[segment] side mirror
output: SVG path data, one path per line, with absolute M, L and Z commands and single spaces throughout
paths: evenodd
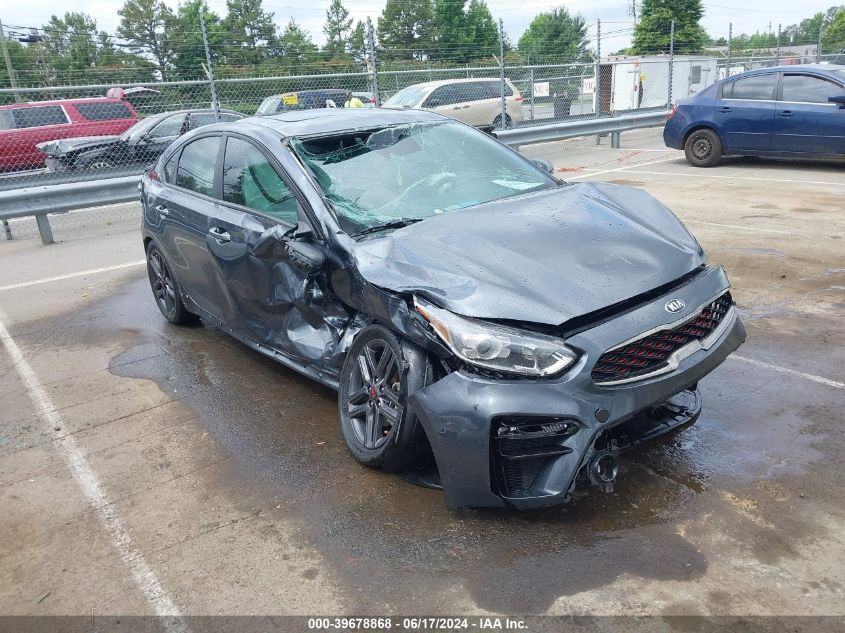
M 545 159 L 532 159 L 532 163 L 542 170 L 552 175 L 554 171 L 554 165 L 549 161 Z
M 829 102 L 837 104 L 838 108 L 845 109 L 845 94 L 839 95 L 829 97 L 828 100 Z
M 285 246 L 287 255 L 292 265 L 296 267 L 302 273 L 309 276 L 317 273 L 324 267 L 326 257 L 323 249 L 310 240 L 304 239 L 295 239 L 295 240 L 287 242 Z

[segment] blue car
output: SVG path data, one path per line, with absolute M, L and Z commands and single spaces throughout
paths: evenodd
M 786 158 L 845 158 L 845 65 L 815 65 L 788 66 L 753 70 L 724 79 L 676 105 L 669 114 L 664 130 L 664 142 L 670 148 L 683 149 L 689 164 L 700 167 L 714 166 L 723 155 L 750 155 Z

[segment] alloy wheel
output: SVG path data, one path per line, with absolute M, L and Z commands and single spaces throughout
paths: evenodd
M 393 350 L 384 340 L 378 339 L 367 342 L 358 355 L 350 377 L 350 388 L 345 404 L 352 428 L 359 442 L 367 449 L 377 449 L 386 443 L 397 425 L 402 413 L 400 364 Z
M 176 312 L 176 295 L 174 282 L 160 252 L 155 248 L 150 250 L 148 257 L 148 273 L 153 293 L 156 300 L 162 312 L 168 316 L 174 316 Z

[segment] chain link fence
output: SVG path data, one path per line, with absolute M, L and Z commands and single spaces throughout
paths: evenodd
M 193 50 L 205 76 L 201 80 L 108 82 L 125 74 L 103 75 L 101 84 L 0 88 L 0 191 L 25 187 L 139 174 L 157 159 L 171 142 L 186 132 L 211 123 L 292 110 L 329 107 L 386 107 L 427 109 L 475 126 L 501 129 L 669 108 L 671 103 L 691 96 L 723 77 L 754 68 L 812 61 L 843 61 L 840 55 L 821 56 L 818 49 L 794 50 L 779 47 L 770 55 L 744 56 L 727 49 L 707 55 L 675 54 L 691 47 L 675 40 L 673 28 L 659 54 L 638 56 L 602 54 L 602 46 L 626 29 L 611 31 L 603 37 L 597 23 L 596 50 L 570 62 L 546 50 L 555 63 L 533 64 L 506 46 L 506 37 L 500 23 L 498 49 L 483 62 L 458 64 L 437 59 L 438 54 L 401 51 L 377 48 L 372 26 L 368 23 L 360 50 L 343 63 L 331 58 L 299 64 L 296 72 L 269 74 L 264 66 L 212 65 L 225 56 L 203 28 Z

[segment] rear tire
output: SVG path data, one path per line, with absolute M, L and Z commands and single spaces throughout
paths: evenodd
M 160 250 L 154 242 L 150 242 L 147 247 L 147 271 L 152 291 L 158 307 L 163 316 L 171 323 L 178 325 L 186 325 L 196 322 L 197 316 L 187 310 L 181 298 L 177 282 L 170 271 Z
M 424 433 L 418 424 L 416 416 L 407 403 L 409 397 L 426 383 L 425 355 L 409 342 L 401 340 L 389 330 L 379 325 L 370 325 L 357 335 L 347 353 L 341 373 L 338 397 L 339 419 L 342 434 L 349 451 L 358 462 L 369 467 L 397 472 L 413 460 Z
M 512 120 L 510 116 L 506 114 L 505 117 L 505 122 L 504 129 L 513 129 L 513 124 Z M 502 118 L 500 114 L 493 120 L 493 125 L 496 129 L 500 129 L 502 127 L 501 124 Z
M 716 164 L 722 158 L 722 144 L 719 136 L 713 129 L 703 128 L 705 129 L 696 130 L 689 135 L 684 145 L 685 155 L 688 162 L 692 165 L 698 167 L 710 167 Z

